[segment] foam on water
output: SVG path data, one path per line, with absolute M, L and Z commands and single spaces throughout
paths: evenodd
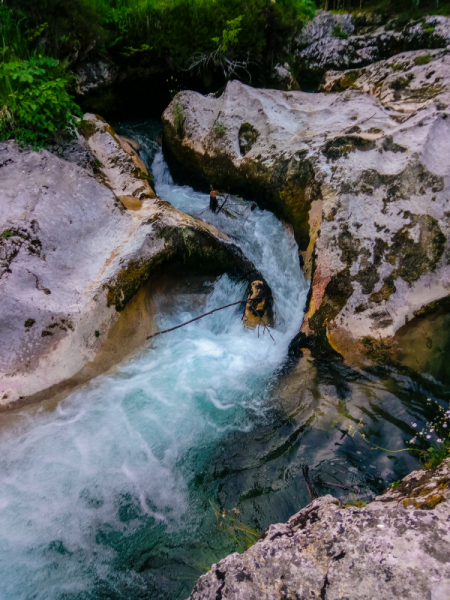
M 121 542 L 143 532 L 148 547 L 162 542 L 171 531 L 193 528 L 200 509 L 190 497 L 189 487 L 192 471 L 184 467 L 184 458 L 196 448 L 217 443 L 230 431 L 250 432 L 255 419 L 265 413 L 271 382 L 287 351 L 289 341 L 300 327 L 307 286 L 299 267 L 297 248 L 292 235 L 272 214 L 257 209 L 252 212 L 244 201 L 235 200 L 230 208 L 239 218 L 205 212 L 202 216 L 230 235 L 265 277 L 274 292 L 276 321 L 272 336 L 242 328 L 242 309 L 231 307 L 155 340 L 113 375 L 101 377 L 70 396 L 53 410 L 24 411 L 15 428 L 0 432 L 0 468 L 2 475 L 0 498 L 0 600 L 86 598 L 106 580 L 122 593 L 116 597 L 140 597 L 139 590 L 145 595 L 147 583 L 135 570 L 116 564 Z M 210 309 L 244 298 L 246 285 L 223 276 L 205 288 L 206 303 L 191 302 L 186 294 L 174 298 L 171 309 L 160 314 L 160 326 L 164 329 L 186 321 Z M 197 216 L 208 206 L 209 196 L 174 185 L 160 152 L 152 164 L 158 195 L 184 211 Z M 112 597 L 98 592 L 96 597 Z

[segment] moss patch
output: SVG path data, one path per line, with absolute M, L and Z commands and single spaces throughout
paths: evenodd
M 251 149 L 256 142 L 260 134 L 251 124 L 247 123 L 243 123 L 240 127 L 239 132 L 239 142 L 240 152 L 242 156 L 245 156 Z
M 392 363 L 392 346 L 387 340 L 372 338 L 374 337 L 365 337 L 362 341 L 365 356 L 374 362 L 383 365 L 388 365 Z
M 329 159 L 334 161 L 346 156 L 350 153 L 357 150 L 364 151 L 372 150 L 376 147 L 375 142 L 355 135 L 348 135 L 346 136 L 339 136 L 328 142 L 322 150 L 323 154 Z
M 419 56 L 414 59 L 414 64 L 417 65 L 424 65 L 428 64 L 433 60 L 431 55 L 429 54 L 425 55 Z
M 87 140 L 95 134 L 98 130 L 98 129 L 94 122 L 82 119 L 78 123 L 77 127 L 80 134 Z

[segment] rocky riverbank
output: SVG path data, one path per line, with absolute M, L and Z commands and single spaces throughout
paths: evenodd
M 440 334 L 448 329 L 447 308 L 450 285 L 449 232 L 450 165 L 447 159 L 449 134 L 447 109 L 450 104 L 449 49 L 408 51 L 358 70 L 327 72 L 319 94 L 254 89 L 233 80 L 220 97 L 181 91 L 163 115 L 165 150 L 176 176 L 178 172 L 198 186 L 214 185 L 250 196 L 293 226 L 305 275 L 312 281 L 311 294 L 303 327 L 292 347 L 293 353 L 307 347 L 318 353 L 336 351 L 350 362 L 371 361 L 401 364 L 436 377 L 442 377 L 446 343 Z M 420 330 L 426 339 L 426 344 L 410 332 Z
M 396 486 L 365 507 L 343 506 L 330 495 L 315 500 L 295 515 L 285 524 L 271 525 L 260 540 L 242 555 L 235 553 L 213 565 L 208 573 L 201 577 L 190 596 L 190 600 L 248 600 L 262 598 L 273 600 L 317 598 L 331 600 L 387 600 L 392 598 L 418 600 L 449 600 L 450 594 L 450 459 L 434 471 L 419 470 L 412 473 Z
M 180 263 L 186 268 L 207 274 L 233 273 L 250 281 L 263 278 L 227 236 L 208 224 L 182 213 L 155 196 L 150 175 L 129 141 L 119 137 L 107 123 L 93 115 L 85 115 L 78 141 L 62 150 L 63 159 L 47 151 L 20 150 L 13 142 L 0 143 L 0 185 L 2 196 L 2 213 L 0 219 L 0 329 L 0 408 L 8 408 L 54 396 L 85 382 L 112 367 L 145 343 L 146 337 L 156 329 L 148 290 L 142 291 L 151 276 L 156 277 L 161 268 Z

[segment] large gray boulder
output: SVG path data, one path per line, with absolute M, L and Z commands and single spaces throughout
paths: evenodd
M 410 65 L 410 70 L 389 69 L 391 79 L 384 83 L 385 63 L 363 75 L 361 81 L 374 81 L 372 95 L 351 90 L 338 94 L 314 94 L 253 89 L 234 80 L 219 98 L 188 92 L 179 93 L 163 115 L 166 154 L 175 166 L 183 164 L 183 175 L 199 185 L 211 183 L 254 198 L 293 226 L 306 276 L 312 279 L 312 293 L 299 341 L 299 348 L 314 344 L 329 345 L 350 360 L 397 360 L 433 374 L 445 357 L 445 339 L 436 344 L 445 324 L 435 316 L 446 310 L 450 288 L 449 235 L 450 162 L 449 158 L 450 122 L 446 110 L 450 103 L 450 67 L 448 51 L 435 51 L 428 53 L 411 53 L 397 59 Z M 434 314 L 432 328 L 421 332 L 411 344 L 409 332 L 420 318 Z M 182 127 L 176 127 L 176 117 L 182 115 Z M 431 340 L 423 345 L 422 335 Z
M 292 517 L 286 524 L 271 525 L 260 540 L 242 555 L 235 553 L 213 565 L 208 573 L 200 578 L 191 595 L 189 600 L 251 600 L 258 598 L 269 600 L 293 599 L 360 600 L 389 600 L 393 598 L 415 600 L 450 600 L 450 458 L 435 471 L 417 471 L 406 477 L 400 485 L 363 508 L 341 506 L 336 499 L 329 495 L 314 501 Z
M 343 70 L 363 67 L 403 52 L 424 49 L 447 48 L 450 43 L 450 18 L 439 16 L 428 16 L 419 21 L 412 22 L 401 28 L 393 21 L 382 24 L 379 19 L 364 15 L 335 14 L 319 11 L 316 16 L 294 39 L 292 44 L 295 66 L 295 73 L 300 84 L 305 80 L 319 81 L 328 70 Z
M 179 262 L 187 268 L 213 274 L 227 271 L 252 280 L 262 278 L 230 239 L 213 227 L 180 212 L 155 196 L 147 170 L 127 141 L 119 138 L 106 122 L 88 114 L 81 126 L 86 136 L 78 141 L 84 149 L 74 153 L 87 168 L 59 158 L 47 151 L 20 150 L 12 141 L 0 145 L 0 409 L 53 396 L 85 381 L 115 365 L 129 353 L 135 351 L 157 327 L 146 294 L 139 292 L 152 274 L 164 265 Z M 92 160 L 85 161 L 90 152 Z

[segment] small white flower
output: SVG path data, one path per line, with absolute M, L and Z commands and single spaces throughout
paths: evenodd
M 447 428 L 447 423 L 446 421 L 443 425 L 444 428 Z
M 430 433 L 433 433 L 434 432 L 434 428 L 432 428 L 431 430 L 430 428 Z
M 437 441 L 438 443 L 442 443 L 443 440 L 439 438 Z
M 411 423 L 412 427 L 416 428 L 417 427 L 417 423 L 413 422 Z
M 410 441 L 411 444 L 414 444 L 416 442 L 415 438 L 412 438 Z
M 431 435 L 427 435 L 426 438 L 426 439 L 430 439 L 431 437 Z

